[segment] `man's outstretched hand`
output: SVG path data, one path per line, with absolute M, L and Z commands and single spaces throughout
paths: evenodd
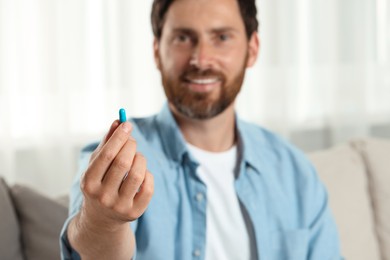
M 130 134 L 132 127 L 128 121 L 121 124 L 117 120 L 113 122 L 109 131 L 101 143 L 91 156 L 90 163 L 88 168 L 82 177 L 81 182 L 81 189 L 84 195 L 84 199 L 82 212 L 89 220 L 109 229 L 116 228 L 116 226 L 132 221 L 140 217 L 146 209 L 153 193 L 153 177 L 146 167 L 147 165 L 145 157 L 136 152 L 136 140 Z
M 139 218 L 145 211 L 151 199 L 154 189 L 153 177 L 147 169 L 146 159 L 140 154 L 136 152 L 136 140 L 130 135 L 132 127 L 128 121 L 120 124 L 117 119 L 111 126 L 109 131 L 90 158 L 90 163 L 81 180 L 81 187 L 84 197 L 83 203 L 79 213 L 71 222 L 68 229 L 68 238 L 73 247 L 85 258 L 102 257 L 110 257 L 111 251 L 115 259 L 121 259 L 120 255 L 125 259 L 131 257 L 134 251 L 134 236 L 130 228 L 129 222 Z

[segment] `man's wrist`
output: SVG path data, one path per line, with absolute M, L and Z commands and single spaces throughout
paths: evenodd
M 135 244 L 135 238 L 129 223 L 124 223 L 114 228 L 103 225 L 102 226 L 86 218 L 80 211 L 69 224 L 67 235 L 69 243 L 79 254 L 87 259 L 94 259 L 96 255 L 100 255 L 102 245 L 109 246 L 112 242 L 113 248 L 118 247 L 118 250 L 128 256 L 133 255 Z M 106 253 L 110 256 L 114 251 L 110 253 L 108 252 L 103 253 L 103 255 Z M 126 248 L 122 252 L 120 248 Z
M 107 235 L 116 233 L 121 232 L 126 229 L 130 229 L 130 226 L 128 222 L 117 221 L 111 220 L 100 215 L 95 218 L 88 215 L 84 208 L 82 209 L 78 215 L 75 223 L 77 229 L 92 233 L 99 236 L 103 235 Z

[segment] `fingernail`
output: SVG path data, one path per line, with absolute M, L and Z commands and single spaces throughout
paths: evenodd
M 125 133 L 130 133 L 131 129 L 131 127 L 129 123 L 128 122 L 124 122 L 123 124 L 122 122 L 122 128 Z

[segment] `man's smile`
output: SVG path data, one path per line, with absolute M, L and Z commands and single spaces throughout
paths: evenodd
M 218 77 L 196 77 L 192 78 L 185 78 L 184 81 L 186 85 L 191 91 L 198 92 L 208 92 L 221 85 L 221 79 Z

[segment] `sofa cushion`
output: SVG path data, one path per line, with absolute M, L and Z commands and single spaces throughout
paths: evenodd
M 329 203 L 339 230 L 342 253 L 346 259 L 362 260 L 373 259 L 379 259 L 379 251 L 374 228 L 373 218 L 368 189 L 364 163 L 359 153 L 349 145 L 342 145 L 328 150 L 321 151 L 310 154 L 309 157 L 315 166 L 321 179 L 327 188 L 329 197 Z
M 29 188 L 18 185 L 14 185 L 11 190 L 16 210 L 18 215 L 21 228 L 22 238 L 22 242 L 25 252 L 26 258 L 30 260 L 55 259 L 60 259 L 59 237 L 62 226 L 67 216 L 67 207 L 61 204 L 56 201 L 44 196 Z
M 4 180 L 0 176 L 0 259 L 17 260 L 23 260 L 20 239 L 20 231 L 17 220 L 16 214 L 13 207 L 8 187 Z
M 370 190 L 372 194 L 372 203 L 375 211 L 376 230 L 381 248 L 382 259 L 390 259 L 390 140 L 386 139 L 367 139 L 360 141 L 356 141 L 354 144 L 361 152 L 366 162 L 370 186 Z

